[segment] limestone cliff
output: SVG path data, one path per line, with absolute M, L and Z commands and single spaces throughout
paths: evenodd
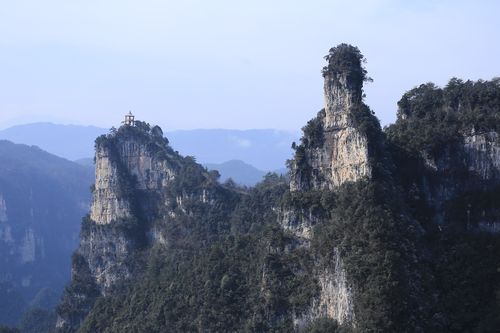
M 323 111 L 304 128 L 304 135 L 301 146 L 297 148 L 296 156 L 291 166 L 291 182 L 290 187 L 292 191 L 299 191 L 319 189 L 332 189 L 348 181 L 355 181 L 364 177 L 370 177 L 372 172 L 369 160 L 370 154 L 367 135 L 359 125 L 359 113 L 368 112 L 362 100 L 363 93 L 362 88 L 366 73 L 362 67 L 362 55 L 352 47 L 345 45 L 341 45 L 332 49 L 326 58 L 329 63 L 323 70 L 325 107 Z
M 188 201 L 192 199 L 209 204 L 211 195 L 206 188 L 192 189 L 188 191 L 182 191 L 180 196 L 172 196 L 172 190 L 176 185 L 177 176 L 183 168 L 189 168 L 193 162 L 188 158 L 184 158 L 171 149 L 158 126 L 151 128 L 148 124 L 138 121 L 131 125 L 124 125 L 118 129 L 96 139 L 95 170 L 95 184 L 93 188 L 93 197 L 89 215 L 83 221 L 79 247 L 73 260 L 73 289 L 66 293 L 61 308 L 57 326 L 60 331 L 72 330 L 78 327 L 90 309 L 97 296 L 109 294 L 117 285 L 131 277 L 139 265 L 136 258 L 140 251 L 153 246 L 156 242 L 165 243 L 167 238 L 163 230 L 168 220 L 176 216 L 176 210 L 180 210 L 183 214 L 189 214 L 189 210 L 184 207 L 183 200 Z M 80 276 L 86 276 L 88 288 L 82 291 L 75 287 Z M 203 168 L 195 164 L 192 171 L 202 174 Z M 67 311 L 66 307 L 74 306 L 78 302 L 77 311 Z M 209 182 L 207 174 L 201 176 L 202 180 Z
M 363 82 L 369 80 L 362 65 L 363 57 L 357 48 L 344 44 L 331 49 L 325 58 L 329 64 L 323 68 L 325 108 L 303 128 L 304 134 L 300 144 L 295 146 L 295 156 L 290 165 L 290 190 L 295 197 L 305 196 L 309 192 L 333 191 L 346 183 L 371 178 L 373 173 L 372 163 L 376 142 L 368 142 L 369 135 L 366 123 L 366 118 L 373 122 L 373 116 L 368 108 L 363 102 Z M 319 293 L 304 316 L 296 319 L 296 324 L 300 327 L 305 319 L 309 322 L 321 317 L 331 318 L 342 324 L 349 326 L 354 325 L 353 282 L 347 280 L 339 250 L 334 248 L 329 266 L 315 273 L 319 282 Z M 292 207 L 284 208 L 280 216 L 281 225 L 300 239 L 303 245 L 308 246 L 313 236 L 314 225 L 329 218 L 329 211 L 319 212 L 306 204 L 304 208 Z M 381 132 L 379 127 L 375 131 Z
M 174 155 L 171 151 L 165 156 L 156 154 L 164 149 L 161 134 L 155 137 L 156 142 L 150 142 L 145 138 L 134 136 L 117 138 L 115 145 L 97 144 L 96 150 L 95 187 L 90 214 L 91 220 L 98 224 L 108 224 L 115 220 L 132 218 L 133 214 L 130 199 L 126 190 L 126 186 L 133 186 L 135 190 L 161 193 L 175 176 L 175 168 L 179 168 L 178 161 L 174 162 Z
M 416 205 L 425 204 L 429 210 L 429 219 L 440 228 L 462 228 L 470 230 L 497 231 L 500 224 L 500 213 L 496 203 L 500 184 L 500 146 L 498 122 L 498 95 L 500 91 L 499 80 L 471 82 L 452 79 L 445 88 L 440 88 L 430 83 L 419 86 L 404 94 L 399 102 L 398 121 L 389 127 L 387 132 L 395 151 L 394 156 L 399 167 L 398 172 L 411 200 L 421 200 Z
M 306 312 L 294 318 L 294 325 L 299 330 L 303 329 L 319 318 L 330 318 L 334 320 L 339 324 L 348 327 L 354 325 L 355 319 L 352 283 L 348 281 L 343 263 L 337 250 L 333 252 L 332 259 L 332 264 L 333 268 L 326 269 L 316 273 L 319 286 L 319 297 L 313 299 L 311 306 Z
M 469 171 L 479 176 L 481 179 L 488 180 L 500 179 L 500 137 L 498 133 L 493 131 L 478 133 L 474 130 L 464 136 L 464 149 L 466 156 L 466 164 Z

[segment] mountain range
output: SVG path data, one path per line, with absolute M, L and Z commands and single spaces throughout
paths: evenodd
M 284 168 L 286 160 L 292 157 L 291 143 L 298 140 L 299 133 L 288 131 L 269 129 L 241 130 L 219 129 L 200 129 L 196 130 L 181 130 L 164 133 L 179 151 L 184 151 L 195 157 L 202 164 L 218 164 L 233 160 L 240 160 L 266 172 Z M 109 129 L 91 126 L 63 125 L 48 123 L 31 123 L 33 124 L 18 125 L 0 131 L 0 139 L 8 140 L 17 143 L 37 146 L 46 151 L 61 157 L 71 160 L 90 158 L 94 156 L 94 139 L 100 135 L 108 133 Z

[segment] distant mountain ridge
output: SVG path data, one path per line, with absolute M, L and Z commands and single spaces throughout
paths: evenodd
M 96 137 L 107 132 L 107 129 L 91 126 L 67 125 L 62 125 L 50 123 L 32 123 L 30 124 L 16 125 L 0 131 L 0 139 L 8 140 L 16 143 L 30 145 L 35 145 L 48 152 L 70 160 L 75 160 L 88 157 L 93 156 L 93 143 Z
M 240 160 L 232 160 L 219 164 L 206 164 L 205 166 L 210 170 L 217 170 L 221 176 L 220 181 L 224 182 L 229 179 L 231 179 L 240 185 L 252 186 L 261 181 L 264 176 L 266 172 L 258 169 L 249 164 L 247 164 Z
M 193 156 L 201 163 L 222 163 L 232 160 L 240 160 L 261 170 L 268 171 L 284 168 L 286 160 L 292 158 L 291 142 L 299 140 L 299 132 L 269 129 L 239 130 L 221 129 L 198 129 L 194 130 L 181 130 L 164 133 L 173 146 L 184 154 Z M 31 123 L 33 124 L 18 125 L 0 131 L 0 139 L 9 140 L 16 143 L 35 145 L 51 153 L 71 160 L 75 160 L 92 157 L 94 153 L 94 139 L 100 135 L 108 133 L 108 129 L 93 126 L 63 125 L 48 123 Z

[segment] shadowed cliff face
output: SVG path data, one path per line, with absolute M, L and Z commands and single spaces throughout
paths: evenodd
M 420 206 L 420 214 L 427 212 L 427 219 L 443 228 L 491 231 L 495 232 L 499 229 L 500 211 L 497 205 L 500 182 L 500 155 L 499 124 L 500 84 L 499 80 L 471 82 L 452 78 L 446 87 L 440 88 L 430 83 L 421 85 L 404 94 L 399 102 L 398 121 L 387 129 L 397 167 L 397 173 L 412 205 Z

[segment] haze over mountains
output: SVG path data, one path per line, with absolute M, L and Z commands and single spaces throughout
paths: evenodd
M 81 217 L 85 215 L 90 203 L 89 185 L 93 182 L 94 175 L 93 168 L 83 166 L 48 153 L 38 148 L 0 140 L 0 324 L 16 324 L 24 312 L 31 309 L 50 309 L 58 300 L 66 282 L 70 276 L 70 255 L 77 245 Z
M 220 129 L 198 129 L 194 130 L 181 130 L 164 133 L 170 142 L 179 150 L 195 157 L 201 163 L 221 163 L 231 160 L 241 160 L 263 171 L 269 171 L 284 168 L 286 160 L 291 158 L 293 152 L 290 148 L 291 142 L 298 140 L 300 133 L 288 131 L 269 129 L 241 130 Z M 91 126 L 67 125 L 62 125 L 50 123 L 31 123 L 33 124 L 17 125 L 0 131 L 0 139 L 9 140 L 16 143 L 38 146 L 42 149 L 59 156 L 71 160 L 93 157 L 94 153 L 94 139 L 100 135 L 108 133 L 109 129 Z
M 250 186 L 260 181 L 265 173 L 271 172 L 285 173 L 285 162 L 292 157 L 291 143 L 298 140 L 300 134 L 290 131 L 267 129 L 241 130 L 219 129 L 198 129 L 196 130 L 182 130 L 167 132 L 165 135 L 177 150 L 184 153 L 195 157 L 197 161 L 211 169 L 219 170 L 222 182 L 230 177 L 239 184 Z M 17 125 L 0 131 L 0 139 L 8 140 L 17 143 L 29 145 L 35 145 L 48 152 L 67 159 L 75 161 L 81 164 L 92 164 L 94 153 L 94 139 L 102 134 L 109 133 L 108 129 L 92 126 L 64 125 L 49 123 L 30 123 L 32 124 Z

